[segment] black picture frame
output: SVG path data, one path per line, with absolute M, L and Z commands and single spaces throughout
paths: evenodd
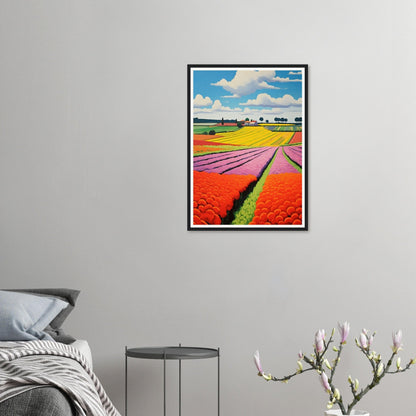
M 187 231 L 308 231 L 308 226 L 308 64 L 264 64 L 260 65 L 248 64 L 188 64 L 187 69 L 187 192 Z M 214 165 L 212 160 L 219 155 L 224 155 L 228 152 L 234 151 L 234 155 L 242 155 L 242 151 L 251 152 L 251 148 L 260 151 L 268 152 L 270 147 L 276 147 L 276 151 L 261 173 L 257 175 L 257 181 L 253 181 L 240 195 L 240 199 L 234 199 L 232 208 L 224 216 L 224 210 L 219 213 L 219 207 L 213 206 L 215 202 L 209 204 L 202 200 L 202 205 L 198 205 L 201 200 L 195 201 L 196 194 L 195 189 L 202 189 L 194 186 L 201 184 L 200 176 L 204 175 L 203 180 L 208 177 L 212 182 L 213 175 L 209 176 L 208 173 L 220 173 L 221 179 L 228 180 L 233 172 L 240 172 L 242 165 L 249 166 L 244 160 L 241 165 L 227 164 L 228 174 L 226 175 L 222 172 L 212 171 L 200 173 L 202 164 L 206 165 L 218 166 L 219 162 Z M 273 132 L 282 131 L 281 137 L 276 134 L 271 140 L 277 137 L 275 144 L 281 139 L 283 144 L 270 146 L 265 144 L 259 147 L 244 148 L 238 140 L 233 138 L 227 139 L 227 144 L 223 143 L 224 138 L 234 137 L 229 134 L 233 126 L 225 126 L 224 116 L 219 125 L 217 124 L 206 134 L 202 123 L 195 123 L 196 119 L 195 115 L 206 109 L 210 122 L 219 121 L 218 115 L 222 108 L 227 112 L 231 112 L 232 108 L 222 104 L 220 99 L 214 100 L 207 95 L 199 94 L 199 88 L 195 89 L 195 78 L 202 79 L 216 75 L 217 70 L 219 75 L 230 74 L 227 78 L 219 79 L 217 83 L 209 83 L 208 81 L 198 81 L 198 85 L 204 86 L 205 82 L 208 91 L 213 86 L 218 88 L 223 87 L 224 93 L 236 91 L 233 96 L 222 96 L 226 98 L 237 98 L 241 101 L 248 100 L 240 105 L 241 114 L 250 114 L 250 105 L 254 114 L 258 114 L 262 110 L 271 116 L 273 112 L 284 114 L 292 114 L 300 113 L 302 117 L 293 117 L 293 121 L 284 117 L 274 117 L 274 120 L 279 119 L 282 123 L 260 123 L 253 117 L 248 117 L 244 119 L 233 117 L 237 122 L 237 126 L 233 132 L 242 132 L 241 128 L 261 127 L 261 134 L 270 137 L 263 131 L 264 127 Z M 278 201 L 282 201 L 287 194 L 287 198 L 292 197 L 294 201 L 284 201 L 284 205 L 274 211 L 270 211 L 265 219 L 262 211 L 260 211 L 259 199 L 256 200 L 256 206 L 251 223 L 247 224 L 238 223 L 237 217 L 232 214 L 238 208 L 242 210 L 244 202 L 253 191 L 256 184 L 260 182 L 263 174 L 267 176 L 268 171 L 276 173 L 276 168 L 272 164 L 279 156 L 279 161 L 282 160 L 282 166 L 285 165 L 283 157 L 301 174 L 301 198 L 294 199 L 299 193 L 299 176 L 289 175 L 279 177 L 288 181 L 296 179 L 291 188 L 288 182 L 286 189 L 294 189 L 293 193 L 282 194 Z M 237 77 L 237 70 L 247 78 L 253 77 L 253 85 L 244 88 L 244 82 L 235 82 Z M 291 87 L 291 83 L 301 83 L 301 96 L 294 97 L 289 93 L 284 95 L 285 89 L 295 88 L 294 91 L 299 91 L 299 86 Z M 226 127 L 230 127 L 229 131 L 223 132 L 221 137 L 212 136 L 212 131 L 215 131 L 215 126 L 219 132 Z M 194 132 L 204 131 L 208 139 L 202 138 L 194 141 Z M 202 142 L 210 148 L 209 153 L 204 153 L 205 147 L 199 147 Z M 283 135 L 293 128 L 293 135 L 291 139 L 287 139 L 288 135 Z M 262 159 L 267 160 L 272 150 L 268 154 L 262 153 Z M 212 151 L 212 144 L 218 145 L 219 151 Z M 216 189 L 229 189 L 219 183 Z M 214 108 L 219 110 L 210 120 L 209 115 L 214 113 Z M 257 95 L 256 100 L 252 95 L 261 90 L 261 96 Z M 247 122 L 247 118 L 252 125 L 245 124 L 241 127 L 241 121 Z M 209 205 L 209 209 L 202 213 L 198 208 L 202 209 Z M 286 155 L 289 151 L 296 156 L 291 156 L 293 160 Z M 194 155 L 194 143 L 196 151 L 203 150 L 198 154 Z M 241 94 L 241 90 L 248 93 L 245 97 Z M 268 104 L 272 110 L 268 110 L 268 107 L 260 104 Z M 273 188 L 268 184 L 268 190 L 281 188 Z M 273 224 L 269 221 L 279 221 L 279 223 Z M 194 173 L 194 168 L 199 169 L 198 173 Z M 251 128 L 250 133 L 258 131 Z M 272 201 L 276 207 L 277 199 Z M 236 152 L 230 147 L 235 145 Z M 262 143 L 268 143 L 266 137 Z M 294 205 L 285 208 L 288 203 Z M 289 165 L 286 171 L 291 172 Z M 301 199 L 301 210 L 299 204 L 299 199 Z M 285 222 L 281 223 L 281 216 Z M 276 75 L 271 75 L 274 70 Z M 262 189 L 266 192 L 264 185 Z M 297 143 L 300 137 L 301 142 Z M 250 211 L 244 208 L 245 212 Z M 282 90 L 280 94 L 276 92 Z M 263 122 L 263 117 L 259 118 Z M 275 124 L 275 129 L 271 128 Z M 243 141 L 247 139 L 245 135 Z M 199 182 L 194 184 L 194 180 Z M 268 94 L 269 91 L 274 94 Z M 228 157 L 231 158 L 231 152 Z M 261 223 L 252 223 L 256 221 Z M 221 223 L 218 222 L 220 217 Z M 216 138 L 212 139 L 208 136 Z

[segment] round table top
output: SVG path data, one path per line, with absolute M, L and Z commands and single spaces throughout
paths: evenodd
M 175 360 L 184 359 L 202 359 L 216 357 L 219 355 L 219 350 L 211 348 L 177 346 L 166 346 L 164 347 L 150 347 L 130 348 L 126 350 L 126 356 L 135 358 Z

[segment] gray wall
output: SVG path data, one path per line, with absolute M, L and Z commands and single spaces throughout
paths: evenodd
M 297 350 L 310 351 L 314 332 L 319 328 L 331 329 L 339 321 L 350 320 L 354 337 L 362 327 L 378 330 L 376 349 L 387 356 L 393 329 L 403 328 L 405 346 L 403 361 L 416 353 L 416 334 L 414 321 L 416 197 L 412 161 L 416 148 L 412 123 L 416 106 L 415 2 L 376 0 L 342 2 L 329 0 L 287 2 L 267 0 L 157 1 L 38 1 L 0 0 L 0 272 L 2 287 L 69 287 L 82 289 L 79 305 L 66 324 L 68 331 L 89 341 L 94 353 L 96 371 L 115 404 L 123 409 L 123 347 L 181 343 L 222 347 L 222 409 L 224 415 L 288 414 L 322 414 L 327 400 L 315 374 L 307 374 L 287 384 L 266 383 L 256 376 L 251 354 L 259 347 L 266 368 L 281 376 L 295 369 Z M 310 232 L 186 232 L 186 67 L 187 63 L 309 63 L 309 134 Z M 416 406 L 413 396 L 416 371 L 390 377 L 364 399 L 361 406 L 374 415 L 415 414 Z M 184 414 L 215 415 L 215 363 L 209 360 L 184 364 Z M 161 363 L 133 361 L 130 366 L 131 413 L 161 415 Z M 350 341 L 337 381 L 345 391 L 348 373 L 365 383 L 370 377 L 369 366 Z M 176 406 L 176 365 L 169 363 L 169 406 Z

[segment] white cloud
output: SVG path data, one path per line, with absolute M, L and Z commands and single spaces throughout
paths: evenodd
M 224 96 L 228 98 L 239 98 L 245 95 L 248 95 L 260 89 L 281 89 L 278 87 L 269 83 L 272 82 L 279 82 L 283 83 L 292 82 L 302 82 L 302 79 L 292 79 L 288 77 L 282 78 L 276 75 L 276 71 L 270 70 L 237 70 L 234 78 L 230 81 L 228 81 L 224 78 L 217 82 L 210 85 L 223 87 L 228 92 L 232 94 L 231 96 Z M 295 75 L 300 75 L 302 72 L 291 72 L 288 74 Z
M 303 80 L 299 79 L 291 79 L 287 77 L 288 78 L 275 77 L 274 80 L 275 81 L 284 83 L 289 82 L 300 82 Z
M 259 89 L 278 89 L 278 87 L 269 84 L 265 81 L 275 81 L 275 71 L 266 70 L 262 71 L 250 70 L 238 70 L 232 80 L 228 81 L 224 78 L 217 82 L 211 85 L 223 87 L 227 92 L 231 93 L 233 98 L 238 98 L 252 93 Z
M 244 108 L 236 107 L 234 108 L 223 106 L 220 100 L 215 100 L 210 107 L 194 107 L 193 112 L 193 117 L 221 120 L 223 118 L 233 120 L 241 120 L 247 117 L 258 121 L 261 116 L 272 123 L 275 117 L 286 117 L 289 121 L 293 121 L 295 117 L 302 116 L 300 107 L 302 102 L 301 99 L 295 100 L 291 95 L 286 95 L 280 98 L 272 98 L 269 94 L 259 94 L 255 100 L 248 100 L 247 103 L 239 104 L 245 106 Z M 261 106 L 268 108 L 257 108 Z M 247 107 L 248 105 L 253 107 Z
M 240 105 L 249 106 L 257 106 L 285 108 L 290 107 L 298 107 L 302 105 L 302 98 L 295 100 L 291 95 L 287 94 L 282 97 L 274 98 L 269 95 L 270 94 L 262 93 L 257 95 L 257 99 L 250 99 L 244 103 L 240 103 Z
M 208 106 L 212 104 L 212 101 L 208 96 L 204 98 L 203 97 L 201 94 L 197 94 L 194 100 L 194 107 L 203 107 Z
M 302 72 L 301 71 L 297 72 L 290 71 L 289 74 L 290 75 L 302 75 Z
M 221 104 L 220 100 L 215 100 L 214 104 L 212 106 L 212 110 L 218 111 L 219 110 L 228 112 L 233 111 L 241 111 L 241 108 L 237 108 L 239 107 L 233 109 L 229 107 L 225 107 Z
M 229 113 L 235 113 L 240 112 L 243 110 L 242 109 L 238 107 L 234 108 L 227 107 L 222 105 L 220 101 L 221 100 L 215 100 L 211 107 L 205 108 L 194 108 L 194 114 L 203 114 L 207 115 L 207 114 L 224 112 Z

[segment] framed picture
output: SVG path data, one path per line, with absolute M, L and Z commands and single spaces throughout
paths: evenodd
M 188 65 L 188 230 L 307 230 L 307 200 L 308 192 L 307 169 L 307 65 Z

